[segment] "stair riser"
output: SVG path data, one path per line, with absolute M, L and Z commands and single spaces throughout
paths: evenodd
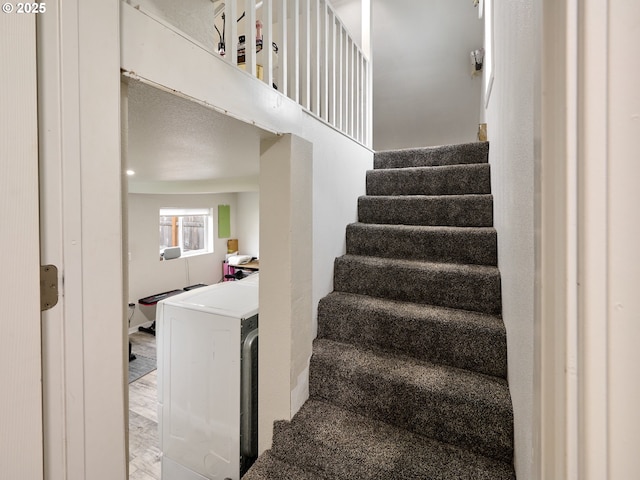
M 450 165 L 482 163 L 488 163 L 488 158 L 489 144 L 485 142 L 483 143 L 474 143 L 459 145 L 452 145 L 422 149 L 409 149 L 394 151 L 377 152 L 374 156 L 374 168 L 378 169 Z
M 488 275 L 473 271 L 462 273 L 456 270 L 448 270 L 424 268 L 410 268 L 392 263 L 380 267 L 341 258 L 336 259 L 334 270 L 334 290 L 396 300 L 434 305 L 497 315 L 501 313 L 501 293 L 500 278 L 497 272 Z
M 451 396 L 446 392 L 416 390 L 412 385 L 400 382 L 392 383 L 383 378 L 360 371 L 355 372 L 340 369 L 329 359 L 319 359 L 315 356 L 311 359 L 310 374 L 310 397 L 319 400 L 328 401 L 340 407 L 396 426 L 421 435 L 461 447 L 501 461 L 510 461 L 512 456 L 511 433 L 513 429 L 511 411 L 500 410 L 492 405 L 473 403 L 473 400 Z
M 504 378 L 507 372 L 506 353 L 506 334 L 503 328 L 489 328 L 485 326 L 478 326 L 461 321 L 456 322 L 455 316 L 448 323 L 430 316 L 416 317 L 397 309 L 382 310 L 343 300 L 332 295 L 321 300 L 318 307 L 318 338 L 324 338 L 365 347 L 413 356 L 414 358 Z
M 395 196 L 370 196 L 360 197 L 358 201 L 358 211 L 359 221 L 363 223 L 402 225 L 449 226 L 472 227 L 491 227 L 493 223 L 493 203 L 491 195 L 471 196 L 450 197 L 444 196 L 435 197 Z
M 476 194 L 491 194 L 490 171 L 489 164 L 478 164 L 474 165 L 444 167 L 373 170 L 366 173 L 366 189 L 367 195 L 453 195 Z
M 497 265 L 497 236 L 495 230 L 485 231 L 455 231 L 439 230 L 427 231 L 417 228 L 394 226 L 352 224 L 347 227 L 346 235 L 347 253 L 358 255 L 443 262 L 464 264 Z

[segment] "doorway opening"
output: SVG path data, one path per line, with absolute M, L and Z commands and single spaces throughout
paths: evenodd
M 246 256 L 259 266 L 260 254 L 260 190 L 259 185 L 261 145 L 278 139 L 276 135 L 218 112 L 193 100 L 131 78 L 123 78 L 121 98 L 123 171 L 127 172 L 126 190 L 123 194 L 123 228 L 127 267 L 124 282 L 129 301 L 125 321 L 130 345 L 129 380 L 129 479 L 160 479 L 160 440 L 158 436 L 157 353 L 155 331 L 158 295 L 235 280 L 231 274 L 252 271 L 245 267 L 228 268 L 229 255 Z

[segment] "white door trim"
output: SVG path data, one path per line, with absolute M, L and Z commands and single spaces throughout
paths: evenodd
M 0 74 L 0 199 L 0 219 L 2 230 L 3 273 L 0 278 L 0 383 L 2 390 L 0 397 L 0 477 L 10 479 L 42 479 L 42 400 L 40 343 L 41 339 L 40 308 L 38 197 L 38 142 L 36 73 L 36 30 L 33 16 L 7 12 L 3 6 L 4 13 L 0 13 L 0 56 L 2 63 Z
M 540 139 L 536 138 L 536 273 L 535 355 L 534 388 L 536 399 L 534 410 L 534 470 L 531 477 L 543 480 L 565 479 L 578 480 L 578 333 L 577 286 L 578 235 L 577 228 L 578 202 L 577 146 L 578 124 L 577 100 L 578 90 L 578 8 L 575 0 L 544 0 L 540 6 L 541 74 L 538 96 Z
M 632 477 L 640 467 L 640 458 L 636 453 L 640 435 L 640 417 L 637 406 L 640 384 L 636 366 L 640 363 L 640 334 L 638 285 L 640 281 L 640 256 L 637 249 L 640 222 L 636 209 L 640 201 L 637 185 L 640 169 L 637 159 L 637 140 L 640 135 L 640 97 L 636 88 L 640 67 L 633 59 L 640 35 L 636 25 L 640 7 L 636 2 L 611 2 L 607 0 L 544 0 L 541 111 L 542 130 L 539 164 L 539 269 L 536 350 L 537 367 L 536 390 L 538 398 L 536 448 L 537 475 L 539 479 L 596 480 Z
M 45 476 L 46 480 L 125 479 L 127 470 L 125 380 L 124 313 L 120 144 L 120 99 L 119 2 L 64 1 L 47 3 L 47 13 L 38 16 L 39 113 L 41 134 L 42 260 L 58 265 L 62 279 L 60 304 L 44 316 L 43 347 L 44 358 Z

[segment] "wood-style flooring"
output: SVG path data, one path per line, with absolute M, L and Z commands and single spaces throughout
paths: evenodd
M 160 480 L 160 455 L 158 431 L 157 404 L 157 369 L 129 384 L 129 480 Z M 155 357 L 156 345 L 154 336 L 146 333 L 136 332 L 129 336 L 134 354 L 150 357 Z

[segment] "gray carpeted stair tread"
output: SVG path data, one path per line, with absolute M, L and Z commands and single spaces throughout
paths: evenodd
M 274 457 L 270 451 L 266 451 L 258 458 L 249 471 L 242 478 L 242 480 L 285 480 L 289 479 L 294 480 L 331 480 L 333 478 L 319 473 L 310 473 L 287 463 Z
M 477 195 L 452 195 L 430 196 L 421 195 L 401 196 L 363 196 L 358 198 L 358 215 L 360 223 L 446 226 L 475 227 L 491 227 L 493 223 L 493 198 L 491 194 Z
M 355 223 L 347 226 L 346 233 L 347 253 L 356 255 L 375 256 L 389 258 L 399 258 L 468 264 L 497 265 L 497 235 L 495 229 L 491 227 L 453 227 L 410 225 L 394 225 Z
M 423 167 L 400 168 L 371 170 L 366 173 L 366 195 L 453 195 L 476 194 L 491 194 L 490 169 L 489 163 L 481 164 Z
M 448 165 L 482 163 L 488 163 L 489 142 L 475 142 L 465 144 L 440 146 L 421 148 L 413 148 L 394 150 L 376 152 L 374 156 L 374 169 L 391 168 L 398 168 L 422 166 Z
M 390 259 L 352 255 L 345 255 L 336 259 L 334 269 L 334 290 L 396 300 L 474 311 L 496 315 L 501 314 L 501 291 L 500 276 L 497 267 L 478 265 L 465 265 Z
M 396 426 L 424 436 L 458 446 L 503 461 L 511 461 L 513 452 L 512 437 L 513 423 L 510 397 L 506 380 L 451 367 L 429 363 L 405 356 L 373 351 L 347 344 L 326 339 L 317 339 L 314 343 L 314 348 L 310 366 L 310 398 L 327 401 L 346 409 Z
M 345 410 L 324 402 L 309 400 L 290 422 L 276 422 L 274 429 L 274 440 L 272 454 L 278 458 L 312 471 L 321 471 L 335 479 L 342 480 L 452 480 L 514 480 L 515 476 L 511 465 L 433 440 Z
M 341 292 L 333 292 L 319 301 L 318 309 L 318 337 L 361 345 L 365 347 L 410 355 L 418 359 L 465 369 L 485 374 L 506 378 L 507 363 L 506 331 L 501 317 L 468 311 L 397 301 Z

